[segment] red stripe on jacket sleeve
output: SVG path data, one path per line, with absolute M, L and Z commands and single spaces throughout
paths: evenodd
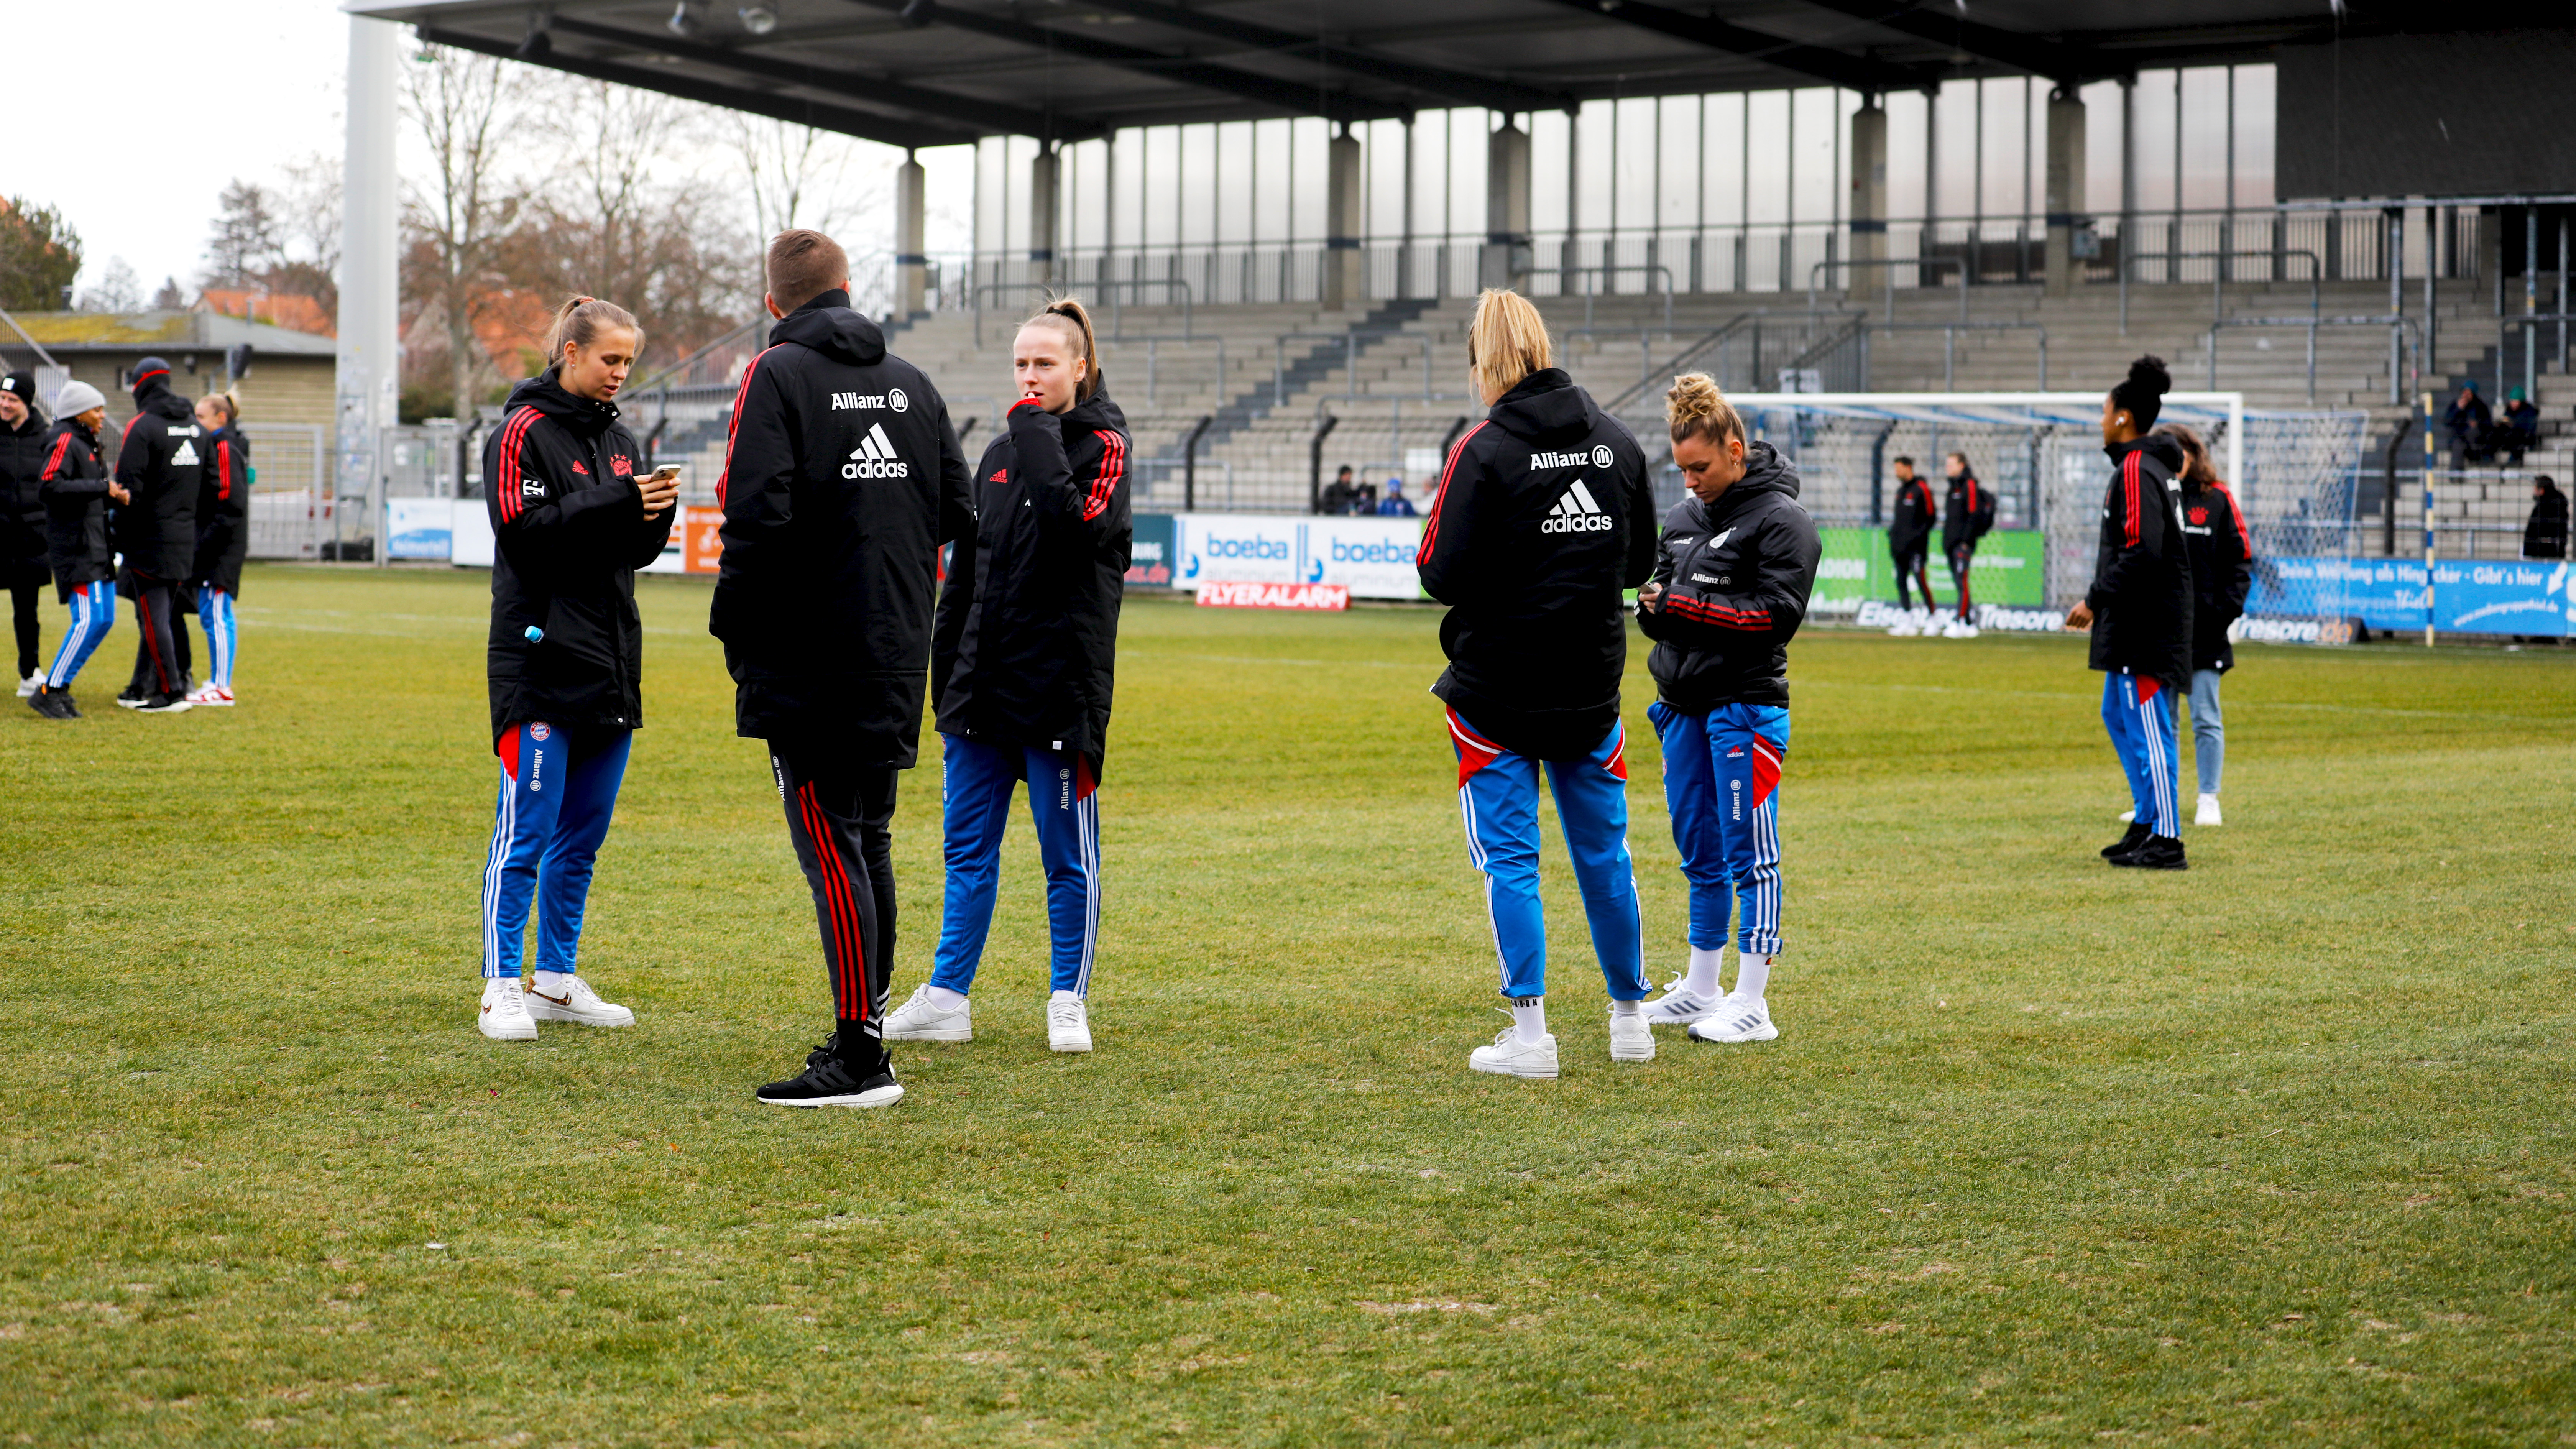
M 219 487 L 218 495 L 219 501 L 229 501 L 231 494 L 231 455 L 229 441 L 224 439 L 216 444 Z
M 2225 500 L 2230 519 L 2236 531 L 2244 558 L 2250 561 L 2253 557 L 2250 540 L 2250 531 L 2245 522 L 2241 509 L 2231 490 L 2223 483 L 2214 483 L 2213 488 Z
M 1094 435 L 1102 441 L 1103 457 L 1099 473 L 1086 499 L 1082 515 L 1085 521 L 1095 520 L 1107 509 L 1125 469 L 1126 440 L 1114 431 L 1100 430 Z
M 2140 454 L 2134 451 L 2122 461 L 2122 479 L 2124 490 L 2124 536 L 2127 546 L 2138 546 L 2141 541 Z
M 743 404 L 761 361 L 765 360 L 768 351 L 777 350 L 773 346 L 757 354 L 746 368 L 728 422 L 728 434 L 725 464 L 720 472 L 716 488 L 717 508 L 722 509 L 726 504 L 731 467 Z
M 506 424 L 498 454 L 499 488 L 496 498 L 503 522 L 515 521 L 524 510 L 521 453 L 528 432 L 540 414 L 533 406 L 524 408 Z
M 1435 544 L 1439 524 L 1448 494 L 1452 476 L 1465 447 L 1487 423 L 1481 421 L 1465 433 L 1452 448 L 1444 466 L 1437 495 L 1434 497 L 1417 552 L 1417 569 L 1426 564 Z
M 67 431 L 59 436 L 52 456 L 47 460 L 39 481 L 50 481 L 57 477 L 68 450 L 72 435 Z

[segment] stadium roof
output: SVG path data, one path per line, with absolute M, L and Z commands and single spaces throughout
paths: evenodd
M 347 0 L 351 13 L 415 24 L 422 38 L 910 148 L 963 143 L 998 133 L 1075 141 L 1130 126 L 1302 116 L 1352 122 L 1457 106 L 1530 113 L 1602 98 L 1833 85 L 1870 93 L 1935 88 L 1944 80 L 2025 73 L 2063 82 L 2125 77 L 2144 67 L 2266 60 L 2274 47 L 2345 37 L 2485 28 L 2446 17 L 2476 11 L 2380 0 L 1868 0 L 1119 0 Z

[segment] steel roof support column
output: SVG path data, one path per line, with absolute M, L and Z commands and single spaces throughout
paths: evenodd
M 1488 232 L 1480 273 L 1480 285 L 1491 288 L 1513 287 L 1533 268 L 1531 226 L 1532 156 L 1530 136 L 1505 116 L 1503 127 L 1488 134 Z
M 2045 265 L 2046 295 L 2064 297 L 2078 290 L 2083 264 L 2074 254 L 2074 238 L 2087 192 L 2086 159 L 2087 108 L 2079 92 L 2069 86 L 2053 89 L 2047 102 L 2046 163 L 2044 207 L 2046 228 Z
M 893 306 L 899 319 L 913 316 L 926 308 L 927 271 L 925 215 L 926 172 L 913 153 L 907 152 L 907 159 L 896 171 L 894 236 L 893 243 L 895 278 Z
M 342 233 L 342 283 L 338 305 L 336 392 L 337 497 L 374 496 L 372 486 L 380 475 L 379 437 L 396 422 L 399 377 L 397 185 L 396 136 L 400 31 L 393 23 L 353 16 L 349 18 Z M 367 529 L 379 542 L 374 558 L 382 561 L 380 514 Z
M 1028 254 L 1031 284 L 1051 287 L 1056 276 L 1060 155 L 1052 145 L 1042 142 L 1030 165 L 1028 232 Z
M 1863 96 L 1861 108 L 1852 114 L 1850 129 L 1852 150 L 1849 174 L 1850 260 L 1845 290 L 1852 301 L 1863 306 L 1893 284 L 1886 268 L 1880 264 L 1886 257 L 1887 207 L 1887 116 L 1878 96 Z
M 1328 147 L 1326 251 L 1323 263 L 1322 303 L 1329 310 L 1341 310 L 1363 299 L 1365 292 L 1364 257 L 1361 244 L 1363 155 L 1362 144 L 1345 123 Z

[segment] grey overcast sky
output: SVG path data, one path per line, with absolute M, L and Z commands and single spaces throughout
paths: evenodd
M 199 0 L 107 0 L 100 4 L 10 4 L 6 50 L 22 61 L 10 79 L 9 124 L 17 138 L 0 164 L 0 192 L 60 208 L 82 236 L 87 260 L 82 285 L 92 282 L 111 256 L 123 256 L 148 294 L 170 275 L 192 290 L 220 190 L 233 177 L 269 182 L 303 155 L 339 153 L 348 21 L 329 0 L 262 0 L 211 8 Z

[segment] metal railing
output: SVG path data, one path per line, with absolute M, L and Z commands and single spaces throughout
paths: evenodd
M 1063 286 L 1106 292 L 1110 298 L 1111 334 L 1102 340 L 1121 340 L 1124 298 L 1130 294 L 1160 287 L 1167 297 L 1177 289 L 1183 314 L 1183 339 L 1194 336 L 1194 289 L 1186 278 L 1112 278 L 1104 277 L 1076 283 L 1068 279 Z M 975 346 L 983 346 L 982 319 L 983 299 L 988 295 L 1032 294 L 1042 298 L 1058 285 L 1052 279 L 1041 281 L 979 283 L 970 289 L 969 310 L 973 313 Z

